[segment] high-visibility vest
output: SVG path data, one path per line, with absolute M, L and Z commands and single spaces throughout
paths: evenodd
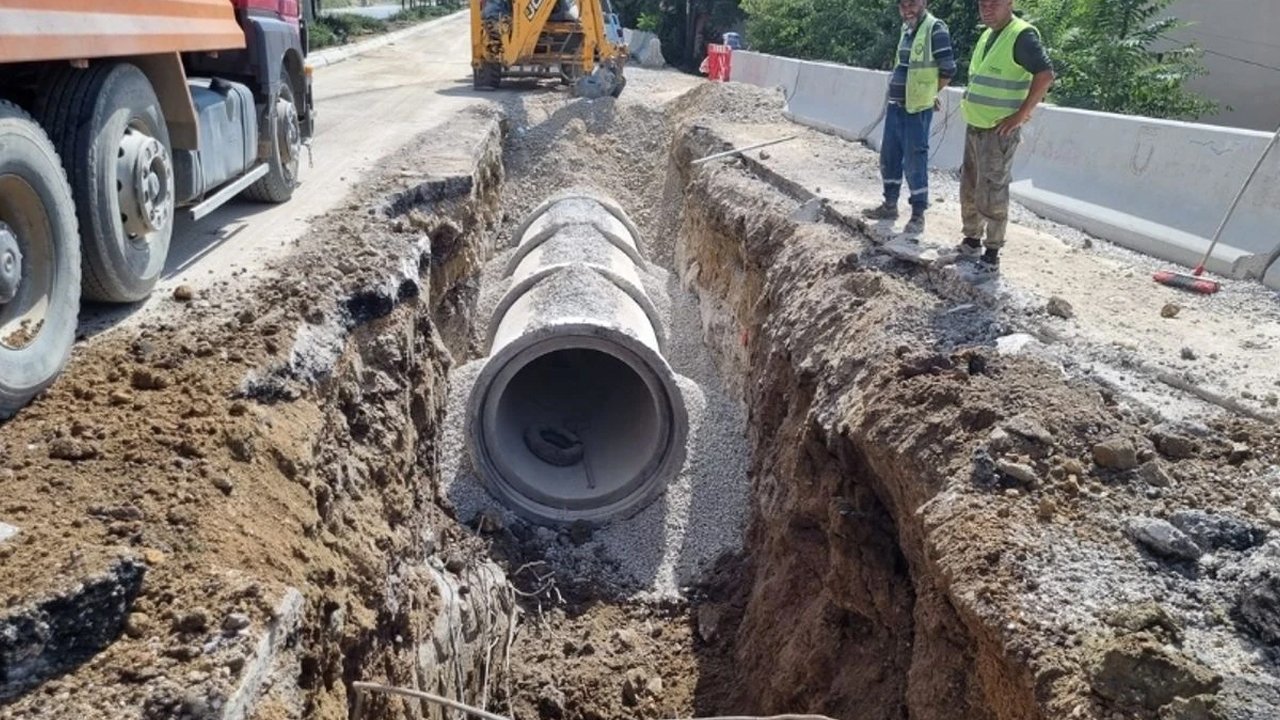
M 1029 94 L 1033 75 L 1014 61 L 1014 49 L 1018 36 L 1027 29 L 1036 30 L 1031 24 L 1015 16 L 1003 30 L 990 48 L 987 47 L 994 30 L 988 28 L 979 39 L 970 68 L 970 79 L 962 103 L 962 109 L 966 122 L 972 126 L 984 129 L 994 128 L 1019 110 Z
M 932 39 L 933 29 L 938 20 L 930 13 L 926 13 L 924 20 L 919 24 L 910 52 L 906 83 L 906 109 L 908 113 L 916 113 L 932 108 L 938 95 L 939 67 L 933 55 Z M 904 26 L 899 44 L 899 49 L 906 37 L 906 27 Z

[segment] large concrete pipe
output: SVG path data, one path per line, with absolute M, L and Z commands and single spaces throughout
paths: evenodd
M 475 467 L 491 491 L 516 512 L 535 522 L 563 524 L 581 521 L 596 524 L 634 514 L 659 496 L 683 465 L 689 420 L 674 373 L 661 353 L 664 330 L 639 278 L 644 266 L 634 225 L 613 201 L 580 194 L 569 194 L 549 200 L 530 214 L 517 230 L 518 246 L 505 271 L 509 286 L 490 321 L 489 354 L 469 398 L 468 439 Z

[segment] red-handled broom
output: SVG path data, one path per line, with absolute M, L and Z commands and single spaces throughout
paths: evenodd
M 1280 128 L 1277 129 L 1235 198 L 1217 229 L 1206 251 L 1190 275 L 1170 270 L 1157 271 L 1153 276 L 1154 281 L 1168 286 L 1205 294 L 1213 294 L 1221 289 L 1219 282 L 1201 277 L 1205 270 L 1205 265 L 1219 241 L 1224 230 L 1243 196 L 1257 174 L 1272 149 L 1280 139 Z

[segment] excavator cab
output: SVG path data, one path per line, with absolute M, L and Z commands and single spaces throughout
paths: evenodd
M 620 23 L 607 0 L 471 0 L 471 16 L 473 83 L 477 90 L 496 90 L 506 78 L 555 79 L 569 86 L 576 96 L 591 98 L 619 95 L 625 85 L 623 70 L 627 52 Z

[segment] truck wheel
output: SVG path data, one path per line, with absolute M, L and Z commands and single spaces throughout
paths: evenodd
M 10 417 L 56 378 L 68 360 L 75 336 L 80 296 L 81 257 L 75 210 L 68 183 L 54 147 L 38 124 L 11 103 L 0 101 L 0 192 L 0 417 Z
M 283 71 L 279 91 L 270 106 L 261 131 L 260 142 L 269 143 L 268 174 L 244 191 L 244 197 L 258 202 L 281 203 L 290 199 L 298 183 L 299 160 L 302 149 L 302 139 L 301 126 L 290 78 L 287 71 Z
M 67 69 L 54 78 L 44 103 L 43 119 L 63 160 L 76 202 L 83 247 L 84 294 L 91 299 L 109 302 L 134 302 L 149 296 L 164 269 L 173 230 L 175 197 L 173 165 L 166 123 L 153 88 L 141 70 L 129 63 L 99 64 L 85 70 Z

